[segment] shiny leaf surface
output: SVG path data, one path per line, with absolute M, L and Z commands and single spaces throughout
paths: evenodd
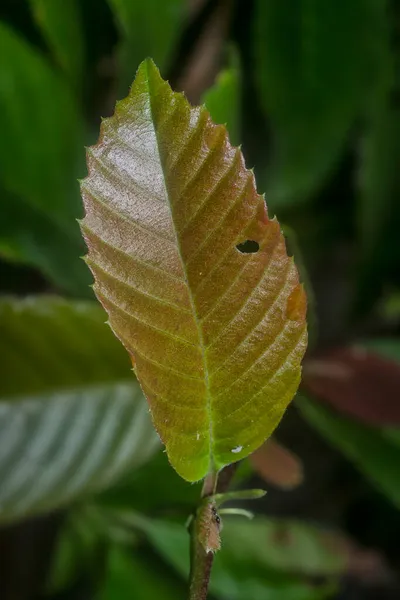
M 95 293 L 107 311 L 112 329 L 131 354 L 136 373 L 149 402 L 155 426 L 166 447 L 170 461 L 181 476 L 191 481 L 202 479 L 211 468 L 219 469 L 250 454 L 271 434 L 297 389 L 300 377 L 300 364 L 306 345 L 306 300 L 293 259 L 287 256 L 285 242 L 276 219 L 269 219 L 263 198 L 257 194 L 253 173 L 247 170 L 240 150 L 230 145 L 225 127 L 213 125 L 206 108 L 191 108 L 183 95 L 174 93 L 151 61 L 145 61 L 139 69 L 129 97 L 118 104 L 114 117 L 103 121 L 99 143 L 88 150 L 89 176 L 81 183 L 86 215 L 81 225 L 89 250 L 87 261 L 95 277 Z

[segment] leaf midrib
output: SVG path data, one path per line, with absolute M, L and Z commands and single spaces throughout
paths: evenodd
M 157 129 L 156 130 L 153 108 L 151 82 L 151 62 L 149 58 L 146 61 L 146 70 L 150 112 L 151 114 L 151 123 L 157 144 L 157 152 L 163 176 L 162 180 L 173 226 L 173 232 L 178 253 L 181 263 L 184 276 L 184 280 L 188 291 L 188 295 L 193 316 L 199 339 L 199 347 L 203 363 L 204 380 L 206 391 L 206 412 L 208 417 L 209 427 L 209 467 L 208 472 L 211 473 L 214 469 L 212 452 L 213 438 L 213 428 L 211 410 L 211 398 L 209 382 L 209 374 L 206 356 L 206 347 L 200 322 L 197 316 L 194 300 L 191 288 L 189 284 L 186 267 L 182 254 L 181 245 L 177 233 L 177 229 L 175 225 L 173 208 L 169 192 L 166 181 L 165 169 L 161 155 Z

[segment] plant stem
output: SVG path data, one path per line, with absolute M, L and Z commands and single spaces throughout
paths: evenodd
M 193 519 L 190 527 L 191 543 L 191 563 L 189 583 L 189 600 L 206 600 L 214 556 L 213 552 L 206 552 L 198 537 L 198 520 L 199 516 L 197 512 Z M 201 500 L 213 495 L 217 492 L 222 493 L 227 490 L 237 467 L 237 463 L 226 467 L 221 473 L 218 479 L 218 473 L 211 472 L 205 479 L 201 496 Z
M 206 600 L 214 555 L 213 552 L 206 553 L 203 547 L 199 542 L 196 535 L 194 534 L 195 526 L 193 523 L 191 533 L 191 566 L 190 577 L 189 600 Z
M 190 534 L 191 536 L 191 562 L 190 575 L 189 600 L 206 600 L 208 592 L 208 588 L 213 560 L 214 556 L 213 552 L 206 552 L 199 540 L 197 534 L 198 529 L 197 524 L 198 515 L 196 514 L 191 524 Z M 203 499 L 215 493 L 218 479 L 218 473 L 212 472 L 207 475 L 204 481 L 201 497 Z

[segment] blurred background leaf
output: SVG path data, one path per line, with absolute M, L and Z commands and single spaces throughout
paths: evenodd
M 214 563 L 210 587 L 212 593 L 221 598 L 232 600 L 261 600 L 267 596 L 277 600 L 289 598 L 298 599 L 310 599 L 327 597 L 327 587 L 315 588 L 300 575 L 323 575 L 343 572 L 346 567 L 346 558 L 337 554 L 338 546 L 325 542 L 329 537 L 315 529 L 301 524 L 269 521 L 260 518 L 253 521 L 241 521 L 227 517 L 223 533 L 223 551 L 216 555 Z M 137 523 L 146 532 L 151 542 L 165 560 L 186 578 L 189 568 L 189 557 L 188 553 L 189 539 L 183 526 L 165 521 L 151 521 L 140 518 Z M 305 560 L 301 564 L 301 556 Z M 293 553 L 291 559 L 290 548 Z M 302 548 L 299 552 L 299 544 Z
M 84 67 L 84 41 L 79 3 L 77 0 L 30 0 L 34 17 L 54 55 L 56 63 L 64 70 L 74 89 L 79 92 L 81 90 Z
M 376 428 L 366 426 L 356 421 L 342 416 L 309 399 L 301 398 L 299 402 L 302 414 L 317 430 L 322 435 L 336 447 L 364 473 L 396 506 L 400 508 L 400 483 L 397 475 L 400 456 L 400 445 L 395 444 L 385 437 L 384 432 Z
M 241 137 L 240 132 L 241 125 L 240 121 L 241 105 L 241 91 L 240 66 L 239 57 L 235 48 L 231 47 L 229 54 L 229 66 L 220 72 L 214 85 L 206 91 L 203 96 L 202 101 L 206 106 L 209 111 L 214 122 L 218 124 L 222 124 L 226 125 L 229 133 L 231 144 L 238 145 Z
M 337 163 L 358 114 L 367 104 L 373 88 L 371 82 L 376 86 L 382 71 L 382 59 L 387 42 L 385 38 L 386 12 L 385 3 L 374 0 L 356 0 L 350 3 L 345 0 L 334 2 L 314 0 L 274 0 L 267 2 L 258 0 L 255 21 L 255 42 L 256 74 L 263 106 L 271 122 L 275 146 L 273 160 L 269 170 L 267 185 L 269 200 L 273 209 L 313 197 Z
M 104 313 L 95 305 L 81 303 L 69 304 L 62 300 L 43 298 L 23 301 L 3 301 L 0 307 L 0 334 L 1 346 L 7 348 L 8 364 L 2 362 L 0 369 L 1 392 L 0 403 L 0 520 L 7 521 L 50 510 L 108 486 L 122 475 L 146 462 L 158 447 L 158 439 L 151 422 L 146 402 L 131 372 L 124 352 L 104 322 Z
M 150 56 L 159 67 L 164 77 L 171 62 L 175 46 L 178 40 L 186 15 L 187 8 L 184 0 L 146 0 L 146 2 L 139 2 L 128 0 L 109 0 L 112 7 L 123 38 L 119 56 L 120 66 L 120 79 L 121 91 L 125 96 L 134 78 L 137 68 L 141 61 Z
M 400 458 L 400 428 L 398 424 L 398 400 L 400 392 L 399 368 L 400 358 L 400 341 L 392 339 L 377 339 L 361 344 L 352 351 L 332 352 L 331 362 L 323 363 L 324 367 L 315 381 L 308 384 L 306 375 L 304 389 L 309 393 L 314 394 L 316 398 L 328 400 L 337 410 L 333 411 L 316 402 L 304 397 L 298 399 L 302 414 L 325 438 L 342 452 L 350 460 L 398 507 L 400 506 L 400 483 L 396 474 Z
M 40 267 L 67 290 L 78 295 L 86 294 L 88 278 L 84 266 L 79 259 L 84 248 L 75 219 L 81 214 L 81 210 L 77 181 L 79 156 L 83 156 L 81 123 L 78 106 L 68 85 L 47 63 L 43 57 L 7 26 L 0 23 L 0 126 L 2 133 L 2 143 L 0 147 L 0 188 L 2 207 L 2 221 L 0 233 L 7 242 L 18 249 L 17 256 Z M 63 239 L 71 258 L 68 262 L 60 260 L 60 253 L 64 251 L 60 244 Z M 52 256 L 54 251 L 58 258 Z
M 193 103 L 205 102 L 217 122 L 227 123 L 233 143 L 242 142 L 248 166 L 254 165 L 260 193 L 266 189 L 269 213 L 276 211 L 285 232 L 289 252 L 294 254 L 310 300 L 309 323 L 319 320 L 304 368 L 303 400 L 289 410 L 276 433 L 277 453 L 266 446 L 239 467 L 233 487 L 266 485 L 269 494 L 256 504 L 259 512 L 282 516 L 278 529 L 273 517 L 243 524 L 243 541 L 218 557 L 212 599 L 311 600 L 328 596 L 333 600 L 389 600 L 400 597 L 400 526 L 398 468 L 400 441 L 397 370 L 400 362 L 399 143 L 400 4 L 394 0 L 276 0 L 245 2 L 238 0 L 3 0 L 0 7 L 0 287 L 3 294 L 65 293 L 72 297 L 92 296 L 89 272 L 80 258 L 85 252 L 75 219 L 83 216 L 76 179 L 85 175 L 83 144 L 95 142 L 101 117 L 111 115 L 116 100 L 125 95 L 141 59 L 152 55 L 175 89 L 183 89 Z M 0 303 L 0 477 L 0 522 L 0 586 L 2 600 L 91 600 L 98 597 L 185 597 L 183 572 L 168 564 L 167 552 L 187 560 L 187 536 L 183 524 L 199 498 L 201 484 L 187 485 L 173 472 L 155 435 L 130 368 L 126 354 L 104 324 L 105 315 L 96 305 L 50 298 L 24 301 L 7 298 Z M 120 514 L 135 510 L 158 529 L 153 537 L 119 519 Z M 325 527 L 345 532 L 342 543 L 323 536 Z M 226 518 L 223 534 L 227 546 L 237 524 Z M 350 549 L 348 535 L 366 546 L 365 551 Z M 259 537 L 268 530 L 277 534 L 267 545 Z M 302 476 L 302 481 L 289 492 L 283 488 Z M 244 548 L 249 558 L 237 560 Z M 345 558 L 343 568 L 334 561 Z
M 143 553 L 128 551 L 117 546 L 112 546 L 109 551 L 107 561 L 107 567 L 104 586 L 98 595 L 99 600 L 127 600 L 131 598 L 138 600 L 177 600 L 185 598 L 185 587 L 183 582 L 174 577 L 172 573 L 165 569 L 160 574 L 160 566 L 152 556 L 151 561 L 143 557 Z

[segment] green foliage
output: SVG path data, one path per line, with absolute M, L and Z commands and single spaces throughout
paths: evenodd
M 400 483 L 397 475 L 400 458 L 400 429 L 393 427 L 373 427 L 343 416 L 308 398 L 302 397 L 297 400 L 303 415 L 326 439 L 336 447 L 364 473 L 371 481 L 379 489 L 398 507 L 400 507 Z M 400 362 L 400 344 L 398 340 L 387 339 L 380 339 L 364 343 L 365 347 L 378 352 L 388 358 Z
M 89 177 L 81 185 L 86 214 L 81 226 L 89 251 L 87 261 L 95 277 L 95 293 L 109 314 L 111 326 L 132 357 L 135 371 L 150 404 L 154 424 L 165 445 L 171 463 L 180 475 L 191 482 L 201 479 L 213 468 L 217 470 L 250 454 L 270 436 L 297 389 L 300 377 L 300 363 L 306 347 L 306 300 L 293 260 L 287 257 L 285 243 L 277 221 L 268 218 L 263 198 L 257 194 L 253 174 L 246 170 L 241 152 L 230 145 L 225 128 L 213 124 L 207 111 L 202 108 L 191 108 L 183 95 L 174 93 L 151 61 L 145 61 L 140 67 L 128 98 L 118 103 L 114 117 L 103 121 L 99 143 L 88 150 Z M 258 249 L 252 254 L 241 252 L 237 246 L 246 239 L 255 240 Z
M 358 220 L 360 247 L 358 280 L 359 286 L 356 308 L 365 309 L 380 296 L 382 289 L 382 268 L 397 268 L 400 255 L 397 249 L 390 246 L 387 242 L 389 232 L 396 235 L 397 225 L 392 223 L 393 217 L 396 213 L 400 188 L 400 176 L 398 167 L 400 159 L 400 111 L 396 108 L 386 107 L 386 101 L 381 110 L 374 112 L 361 143 L 360 154 L 360 169 L 358 178 L 359 200 L 359 216 Z
M 80 212 L 78 201 L 76 177 L 77 160 L 82 142 L 79 111 L 69 87 L 62 77 L 52 70 L 43 57 L 7 26 L 0 23 L 0 125 L 2 141 L 0 148 L 0 189 L 2 208 L 0 234 L 3 240 L 0 247 L 10 247 L 13 257 L 41 267 L 46 274 L 50 274 L 58 284 L 76 295 L 84 294 L 88 280 L 79 259 L 83 249 L 75 219 Z
M 0 306 L 0 330 L 1 350 L 6 349 L 11 363 L 0 362 L 1 395 L 0 400 L 0 521 L 9 521 L 54 509 L 84 495 L 106 488 L 123 474 L 145 463 L 159 445 L 140 389 L 130 375 L 128 362 L 123 352 L 104 323 L 104 313 L 97 307 L 89 303 L 70 304 L 64 301 L 50 298 L 24 301 L 3 301 Z
M 44 36 L 53 52 L 56 61 L 65 72 L 74 87 L 79 91 L 82 84 L 84 61 L 84 42 L 79 5 L 78 0 L 30 0 L 34 17 L 42 31 Z
M 235 48 L 230 50 L 230 66 L 220 72 L 214 85 L 206 91 L 202 99 L 215 123 L 226 125 L 229 133 L 231 144 L 238 145 L 240 140 L 241 118 L 241 81 L 239 57 Z
M 386 46 L 385 29 L 386 3 L 373 0 L 338 0 L 334 2 L 315 0 L 258 0 L 255 21 L 255 54 L 257 61 L 257 78 L 263 104 L 273 127 L 276 147 L 269 175 L 268 189 L 273 208 L 313 197 L 339 158 L 348 135 L 357 117 L 366 107 L 375 85 L 383 70 L 382 59 Z
M 137 600 L 175 600 L 185 597 L 185 588 L 181 582 L 158 564 L 154 557 L 150 560 L 143 557 L 142 553 L 129 551 L 118 546 L 114 546 L 109 550 L 104 585 L 99 595 L 99 600 L 126 600 L 131 597 Z
M 252 521 L 244 521 L 227 517 L 222 534 L 223 551 L 217 554 L 215 558 L 210 586 L 211 592 L 221 599 L 238 600 L 261 600 L 268 594 L 275 600 L 310 600 L 326 598 L 327 587 L 323 586 L 319 589 L 311 586 L 304 576 L 308 575 L 315 576 L 339 574 L 346 568 L 346 559 L 337 552 L 339 546 L 328 542 L 329 536 L 312 527 L 295 522 L 279 521 L 257 518 Z M 161 555 L 178 572 L 186 578 L 189 567 L 188 537 L 183 526 L 171 522 L 140 519 L 137 524 L 145 531 L 151 542 Z
M 399 362 L 399 192 L 398 38 L 399 6 L 385 0 L 274 0 L 236 3 L 228 40 L 237 48 L 237 55 L 222 52 L 206 65 L 222 34 L 221 20 L 208 17 L 216 3 L 178 0 L 24 0 L 4 3 L 0 33 L 0 287 L 7 293 L 34 293 L 56 289 L 78 299 L 91 294 L 89 272 L 79 257 L 86 252 L 75 220 L 83 215 L 76 179 L 85 175 L 83 146 L 93 142 L 101 116 L 109 115 L 117 97 L 125 95 L 141 60 L 151 55 L 175 89 L 190 89 L 190 80 L 214 74 L 217 64 L 225 67 L 201 96 L 216 123 L 227 124 L 232 143 L 243 142 L 248 166 L 254 166 L 269 205 L 283 219 L 289 255 L 293 253 L 320 320 L 313 344 L 317 359 L 321 340 L 344 339 L 349 346 L 355 331 L 368 338 L 376 331 L 386 331 L 393 337 L 364 344 Z M 47 588 L 50 599 L 85 578 L 102 599 L 183 598 L 188 558 L 188 537 L 182 525 L 198 503 L 202 484 L 189 485 L 172 470 L 159 444 L 127 355 L 104 323 L 106 316 L 97 305 L 39 298 L 22 301 L 9 298 L 0 302 L 0 524 L 9 525 L 59 508 L 66 511 Z M 363 562 L 359 552 L 347 563 L 347 546 L 342 547 L 315 527 L 304 523 L 257 518 L 251 524 L 223 517 L 222 552 L 217 556 L 211 594 L 218 599 L 314 600 L 332 595 L 340 576 Z M 398 472 L 400 437 L 399 427 L 367 427 L 309 399 L 299 399 L 300 410 L 309 423 L 399 508 Z M 357 479 L 357 518 L 354 524 L 354 506 L 342 496 L 339 519 L 395 564 L 397 558 L 370 533 L 372 528 L 396 540 L 399 533 L 384 496 L 377 498 L 385 514 L 372 519 Z M 17 532 L 30 530 L 30 522 L 2 531 L 1 542 L 16 533 L 18 540 L 6 560 L 12 572 L 14 555 L 24 560 L 28 540 Z M 301 496 L 304 503 L 313 497 L 313 457 L 305 460 Z M 331 502 L 322 502 L 316 510 L 311 502 L 307 508 L 314 520 L 331 519 Z M 168 245 L 154 241 L 147 245 L 158 262 L 166 259 Z M 235 294 L 226 293 L 226 315 L 244 293 L 243 279 Z M 395 407 L 399 393 L 393 377 L 384 386 Z M 240 481 L 252 474 L 249 459 L 239 466 Z M 199 62 L 193 49 L 205 38 L 209 43 Z M 140 512 L 134 524 L 126 522 L 120 515 L 132 510 Z M 159 328 L 162 310 L 151 312 L 151 324 Z M 219 202 L 215 200 L 212 228 L 220 221 Z M 363 384 L 354 392 L 362 415 Z M 236 342 L 230 336 L 220 352 L 223 357 Z M 167 273 L 160 271 L 155 285 L 157 294 Z M 326 488 L 325 497 L 337 498 L 337 489 Z M 46 527 L 46 517 L 35 520 L 34 528 Z M 314 586 L 322 575 L 334 584 Z M 210 249 L 217 256 L 220 250 L 217 238 Z M 162 520 L 167 517 L 179 519 L 179 525 Z M 136 312 L 141 306 L 137 298 L 131 303 Z M 364 483 L 367 503 L 372 489 Z M 202 5 L 205 18 L 195 18 Z M 185 366 L 186 355 L 174 367 Z M 340 319 L 341 309 L 352 318 Z M 300 427 L 295 439 L 305 435 Z
M 124 95 L 128 92 L 128 86 L 132 83 L 138 64 L 150 55 L 162 70 L 166 69 L 170 64 L 174 47 L 177 42 L 185 15 L 186 9 L 184 0 L 147 0 L 143 3 L 130 0 L 108 0 L 114 11 L 123 36 L 123 42 L 120 50 L 121 88 Z
M 319 432 L 348 458 L 382 491 L 391 499 L 396 506 L 400 508 L 400 483 L 397 475 L 400 456 L 400 445 L 393 444 L 384 431 L 373 428 L 339 415 L 315 402 L 301 397 L 299 404 L 303 415 Z

